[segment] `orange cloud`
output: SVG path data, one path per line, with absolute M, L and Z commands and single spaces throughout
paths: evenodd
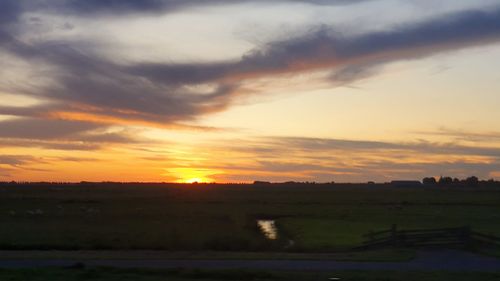
M 50 119 L 66 120 L 77 121 L 82 121 L 101 124 L 116 125 L 116 124 L 148 127 L 166 129 L 182 130 L 205 131 L 211 131 L 222 130 L 219 128 L 184 124 L 176 123 L 153 121 L 149 121 L 142 119 L 122 118 L 108 115 L 92 113 L 68 111 L 55 111 L 46 113 L 46 117 Z

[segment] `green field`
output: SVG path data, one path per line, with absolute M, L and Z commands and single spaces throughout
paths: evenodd
M 242 185 L 171 185 L 120 184 L 89 185 L 5 185 L 0 187 L 0 249 L 21 250 L 25 249 L 94 250 L 136 250 L 203 251 L 257 251 L 332 252 L 343 251 L 359 245 L 363 233 L 389 228 L 393 223 L 402 228 L 422 228 L 451 227 L 469 225 L 475 230 L 488 234 L 500 235 L 500 189 L 444 189 L 440 188 L 396 189 L 381 185 L 366 186 L 314 185 L 283 186 L 277 185 L 262 186 Z M 256 218 L 271 218 L 276 220 L 280 239 L 273 241 L 266 240 L 256 225 Z
M 0 280 L 11 281 L 102 281 L 124 280 L 137 281 L 185 281 L 204 280 L 209 281 L 234 280 L 238 280 L 242 281 L 249 280 L 253 281 L 294 280 L 310 281 L 327 280 L 332 277 L 341 278 L 342 281 L 441 281 L 445 280 L 462 281 L 478 280 L 485 281 L 495 281 L 500 280 L 500 274 L 496 273 L 488 273 L 466 272 L 455 273 L 445 272 L 389 272 L 379 271 L 375 272 L 371 271 L 344 271 L 325 273 L 303 272 L 278 272 L 235 270 L 193 270 L 177 269 L 167 270 L 115 269 L 105 268 L 83 269 L 57 269 L 14 269 L 4 270 L 0 269 Z

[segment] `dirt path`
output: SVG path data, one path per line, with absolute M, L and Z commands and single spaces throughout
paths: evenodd
M 102 266 L 124 268 L 179 268 L 230 269 L 240 268 L 253 269 L 282 270 L 296 270 L 305 271 L 309 270 L 320 271 L 347 270 L 366 270 L 427 271 L 500 271 L 500 259 L 481 256 L 465 252 L 450 250 L 444 251 L 421 251 L 414 260 L 406 262 L 356 262 L 297 260 L 87 260 L 83 261 L 86 266 Z M 74 265 L 79 260 L 0 260 L 0 268 L 20 268 L 43 267 L 61 267 Z

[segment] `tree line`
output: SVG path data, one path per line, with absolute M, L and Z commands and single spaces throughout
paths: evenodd
M 433 177 L 427 177 L 423 178 L 422 183 L 425 185 L 433 185 L 448 186 L 452 185 L 459 186 L 465 186 L 476 187 L 480 185 L 497 185 L 499 182 L 493 179 L 485 180 L 480 180 L 475 176 L 471 176 L 464 179 L 453 178 L 448 176 L 440 176 L 437 180 Z

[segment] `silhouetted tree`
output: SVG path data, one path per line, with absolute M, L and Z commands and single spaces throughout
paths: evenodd
M 435 185 L 437 183 L 435 178 L 433 177 L 425 177 L 422 181 L 423 184 L 426 185 Z
M 441 176 L 438 182 L 441 185 L 448 185 L 453 183 L 453 179 L 450 177 L 443 177 Z
M 465 181 L 465 183 L 468 185 L 466 186 L 471 186 L 475 187 L 479 185 L 479 181 L 477 177 L 475 176 L 470 176 L 472 177 L 468 177 Z

